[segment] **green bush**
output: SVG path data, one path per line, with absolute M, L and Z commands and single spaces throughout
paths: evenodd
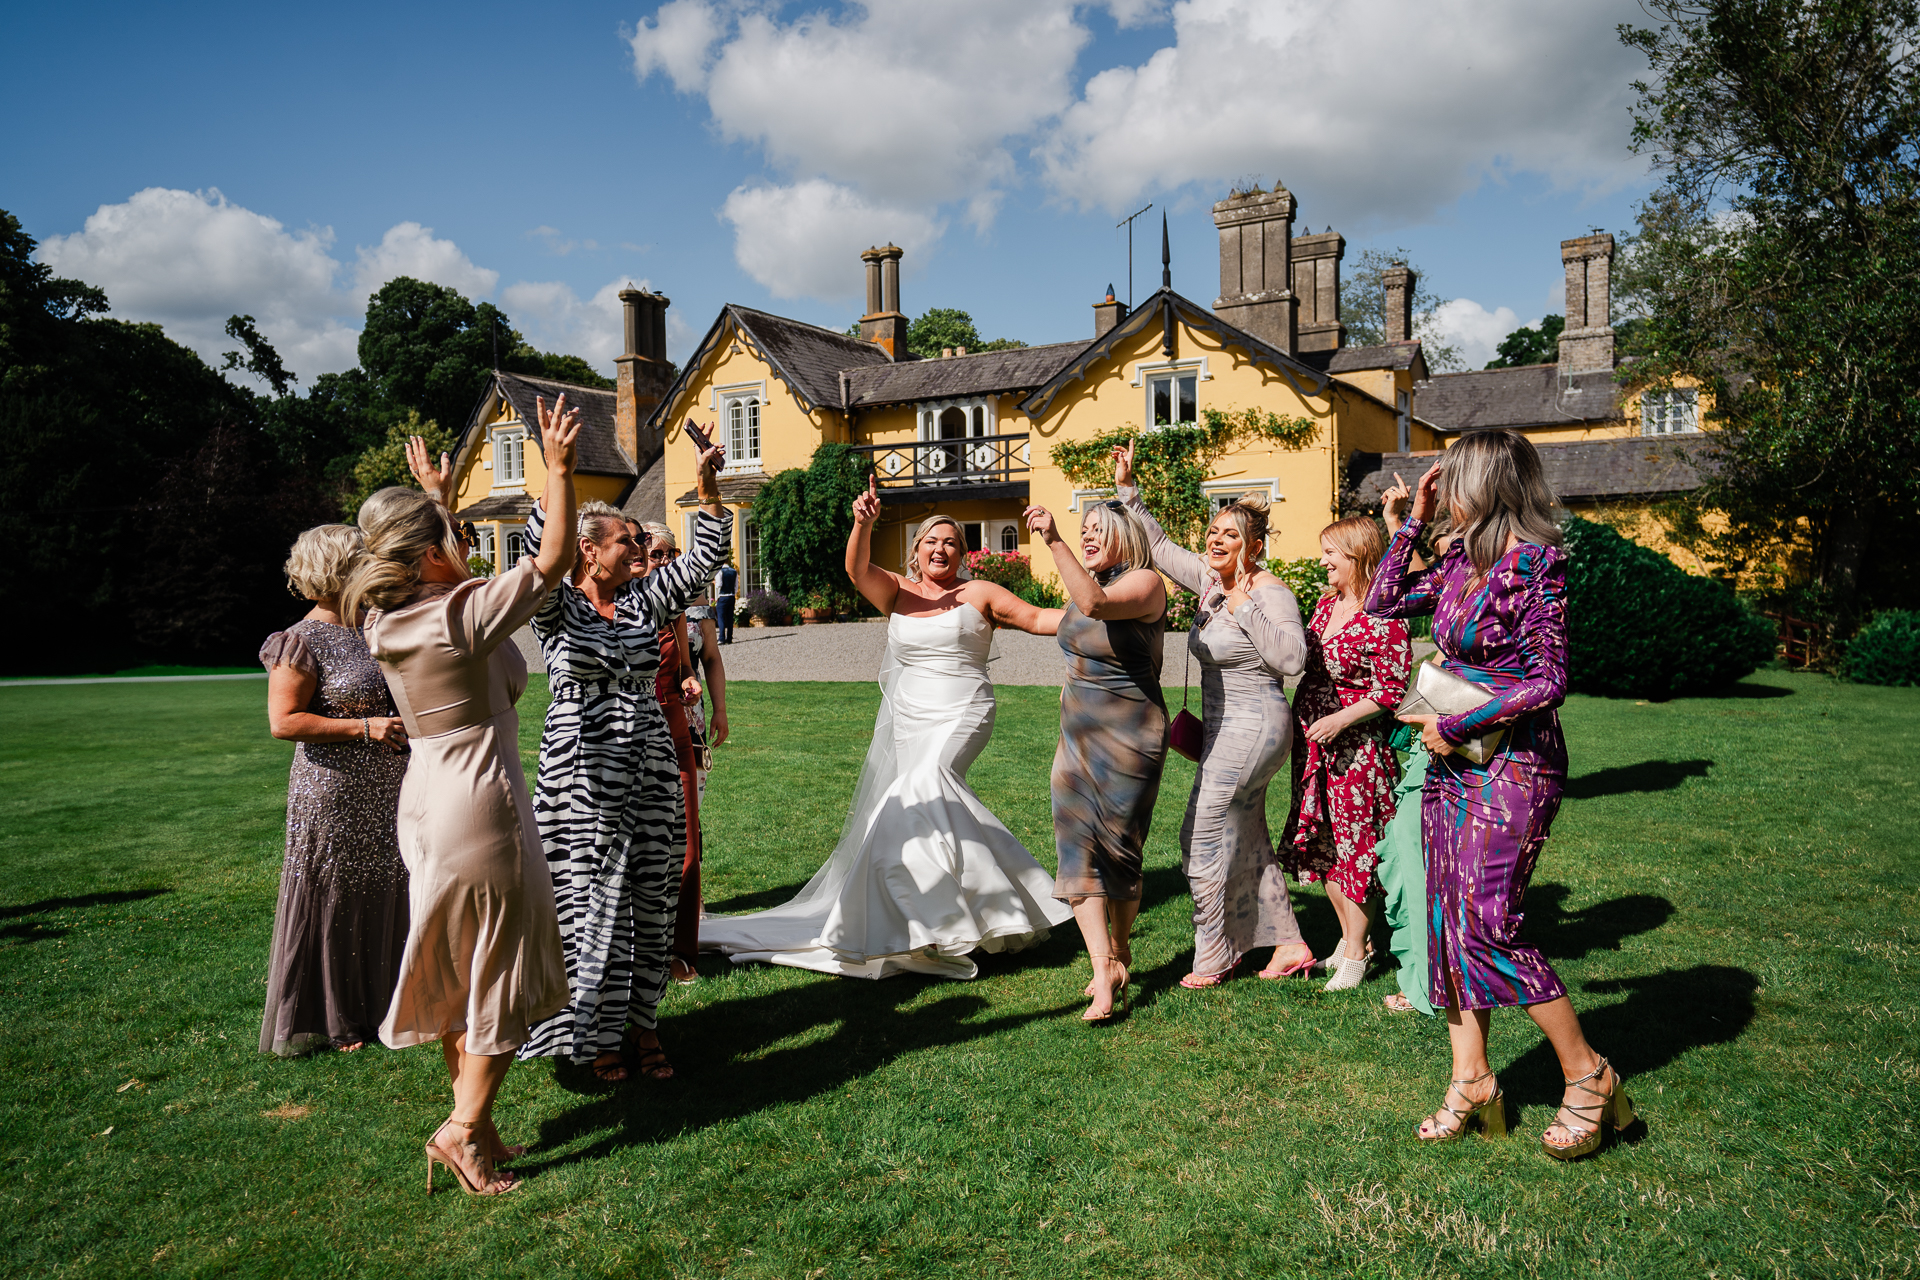
M 1776 635 L 1774 624 L 1754 612 L 1720 582 L 1687 573 L 1661 553 L 1632 542 L 1606 526 L 1572 517 L 1566 523 L 1569 688 L 1575 693 L 1660 699 L 1715 690 L 1739 680 L 1773 658 Z
M 1920 686 L 1920 611 L 1890 610 L 1879 613 L 1847 644 L 1840 672 L 1847 679 L 1861 683 L 1894 686 Z
M 1292 560 L 1269 559 L 1266 563 L 1267 571 L 1280 579 L 1296 597 L 1303 615 L 1310 615 L 1315 604 L 1328 586 L 1327 571 L 1316 556 Z
M 871 464 L 864 456 L 853 454 L 845 444 L 825 443 L 816 449 L 806 469 L 788 469 L 773 476 L 754 499 L 754 517 L 760 531 L 762 556 L 775 586 L 787 594 L 824 593 L 839 599 L 849 589 L 844 566 L 846 544 L 852 528 L 851 503 L 866 487 Z
M 1011 588 L 1017 596 L 1028 603 L 1041 608 L 1063 608 L 1066 603 L 1066 598 L 1061 590 L 1050 583 L 1035 579 L 1029 578 L 1027 582 L 1015 588 Z
M 991 582 L 1004 587 L 1018 595 L 1023 587 L 1034 580 L 1029 558 L 1022 553 L 981 550 L 968 553 L 965 558 L 965 565 L 972 578 Z

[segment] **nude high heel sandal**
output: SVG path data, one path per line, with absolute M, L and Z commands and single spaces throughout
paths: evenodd
M 1112 969 L 1118 970 L 1117 978 L 1112 985 L 1109 1011 L 1103 1015 L 1094 1015 L 1090 1009 L 1082 1015 L 1083 1021 L 1089 1024 L 1103 1024 L 1109 1022 L 1121 1011 L 1128 996 L 1129 975 L 1126 968 L 1113 959 L 1112 952 L 1090 955 L 1094 961 L 1107 960 Z M 1088 993 L 1090 997 L 1097 994 L 1098 968 L 1096 964 L 1095 980 L 1089 984 Z
M 459 1184 L 466 1194 L 488 1196 L 502 1195 L 517 1189 L 521 1184 L 518 1178 L 510 1174 L 500 1179 L 495 1178 L 495 1162 L 491 1157 L 482 1155 L 478 1144 L 470 1140 L 472 1130 L 478 1125 L 477 1121 L 460 1121 L 449 1118 L 424 1146 L 427 1163 L 427 1194 L 433 1195 L 433 1172 L 436 1164 L 444 1165 L 454 1173 Z M 482 1182 L 477 1186 L 471 1182 L 453 1154 L 437 1141 L 441 1131 L 450 1125 L 469 1130 L 469 1140 L 459 1144 L 460 1152 L 480 1169 Z
M 1487 1137 L 1504 1138 L 1508 1133 L 1504 1102 L 1504 1091 L 1498 1088 L 1487 1101 L 1476 1104 L 1469 1099 L 1462 1088 L 1490 1078 L 1493 1074 L 1492 1070 L 1470 1079 L 1453 1079 L 1438 1111 L 1426 1119 L 1435 1122 L 1433 1135 L 1421 1135 L 1418 1122 L 1414 1127 L 1414 1135 L 1421 1143 L 1434 1144 L 1456 1140 L 1464 1135 L 1477 1117 Z M 1450 1128 L 1444 1128 L 1437 1122 L 1442 1112 L 1453 1116 L 1457 1122 Z M 1456 1092 L 1468 1106 L 1464 1109 L 1451 1106 L 1451 1100 Z
M 1600 1100 L 1590 1104 L 1562 1103 L 1561 1109 L 1588 1118 L 1588 1113 L 1594 1113 L 1591 1129 L 1558 1121 L 1576 1140 L 1566 1146 L 1553 1143 L 1544 1132 L 1541 1139 L 1542 1151 L 1560 1161 L 1569 1161 L 1593 1153 L 1601 1145 L 1606 1125 L 1611 1124 L 1617 1132 L 1631 1126 L 1636 1118 L 1630 1097 L 1624 1092 L 1622 1079 L 1616 1073 L 1613 1090 L 1605 1093 L 1587 1084 L 1605 1077 L 1611 1066 L 1602 1056 L 1593 1070 L 1586 1075 L 1565 1083 L 1568 1089 L 1576 1088 Z

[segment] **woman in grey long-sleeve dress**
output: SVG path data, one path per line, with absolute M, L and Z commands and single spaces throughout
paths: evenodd
M 1307 648 L 1297 603 L 1285 585 L 1259 568 L 1265 550 L 1267 514 L 1265 498 L 1249 494 L 1221 511 L 1207 530 L 1204 556 L 1173 544 L 1142 502 L 1132 482 L 1132 448 L 1115 449 L 1115 476 L 1120 498 L 1147 525 L 1156 568 L 1199 597 L 1199 611 L 1189 637 L 1189 650 L 1201 662 L 1205 729 L 1202 753 L 1182 832 L 1183 866 L 1194 900 L 1195 960 L 1182 986 L 1201 989 L 1224 983 L 1247 952 L 1266 945 L 1276 948 L 1263 978 L 1307 973 L 1314 957 L 1300 935 L 1265 818 L 1268 783 L 1287 763 L 1292 745 L 1292 717 L 1281 678 L 1302 672 Z

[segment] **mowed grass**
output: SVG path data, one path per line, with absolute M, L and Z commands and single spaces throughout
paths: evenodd
M 280 1061 L 256 1051 L 290 748 L 266 737 L 260 687 L 226 682 L 0 690 L 0 1272 L 10 1275 L 863 1276 L 1904 1276 L 1920 1268 L 1915 977 L 1920 691 L 1850 687 L 1807 675 L 1761 674 L 1729 697 L 1651 705 L 1575 698 L 1565 712 L 1575 777 L 1529 899 L 1528 930 L 1566 977 L 1594 1042 L 1626 1072 L 1646 1126 L 1583 1164 L 1551 1163 L 1534 1143 L 1559 1094 L 1555 1063 L 1522 1013 L 1496 1015 L 1492 1057 L 1520 1117 L 1515 1138 L 1420 1148 L 1407 1130 L 1439 1097 L 1449 1070 L 1442 1024 L 1381 1009 L 1390 974 L 1345 995 L 1245 978 L 1211 993 L 1179 990 L 1192 939 L 1176 839 L 1192 767 L 1176 760 L 1163 789 L 1137 954 L 1143 985 L 1129 1018 L 1103 1029 L 1079 1023 L 1087 961 L 1070 929 L 1027 955 L 987 958 L 977 982 L 856 981 L 706 960 L 704 982 L 669 992 L 662 1026 L 681 1078 L 609 1088 L 551 1062 L 514 1067 L 498 1115 L 509 1141 L 534 1141 L 526 1188 L 501 1201 L 424 1194 L 420 1144 L 449 1106 L 440 1055 L 428 1048 Z M 734 733 L 708 796 L 708 901 L 722 911 L 777 902 L 805 880 L 835 842 L 878 700 L 866 685 L 761 684 L 734 689 Z M 973 785 L 1046 864 L 1052 861 L 1047 775 L 1058 719 L 1052 690 L 1009 687 Z M 1316 888 L 1295 895 L 1309 940 L 1324 951 L 1336 929 Z M 530 762 L 542 710 L 538 682 L 521 707 Z

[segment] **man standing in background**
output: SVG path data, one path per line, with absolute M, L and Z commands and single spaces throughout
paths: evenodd
M 716 577 L 716 623 L 719 644 L 732 644 L 735 619 L 737 571 L 731 562 L 721 564 Z

